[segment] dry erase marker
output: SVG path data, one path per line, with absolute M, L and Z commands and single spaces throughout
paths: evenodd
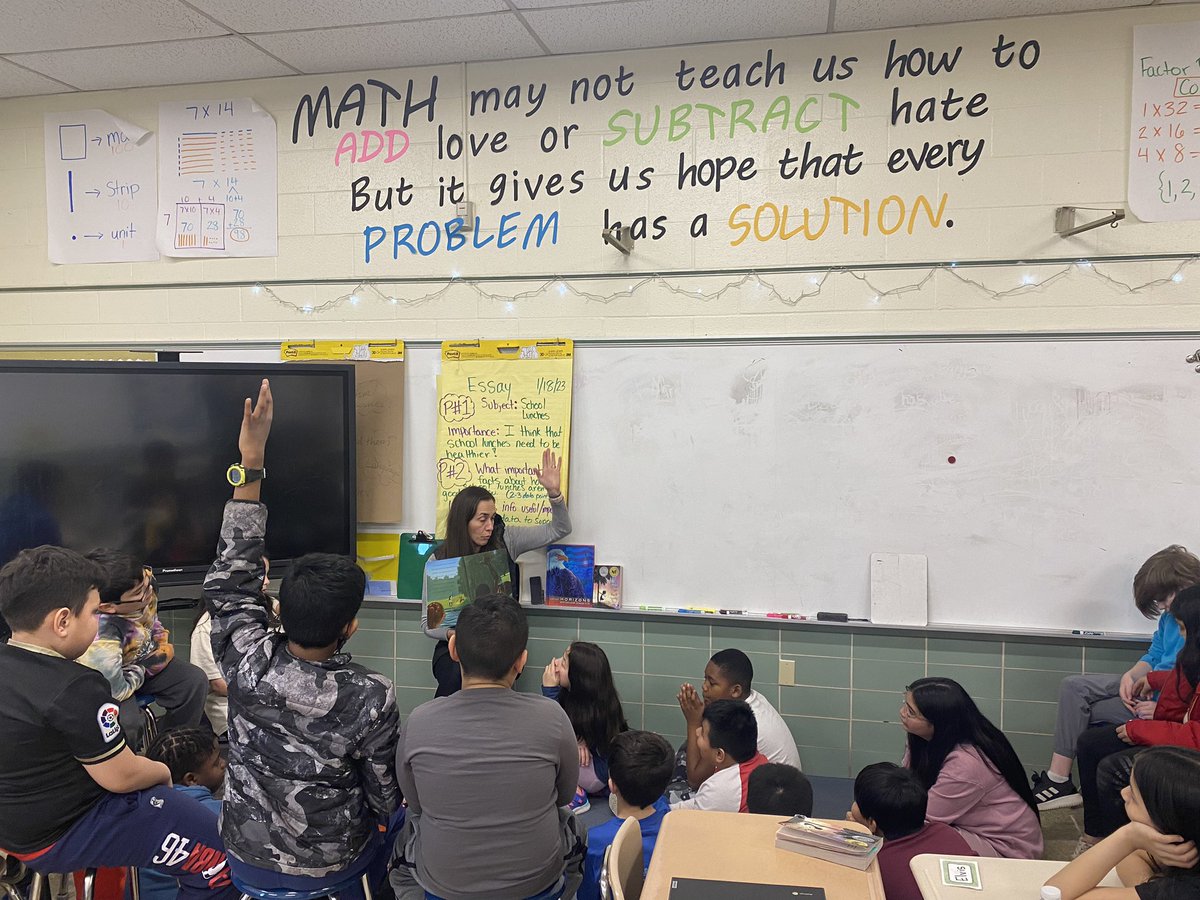
M 1072 630 L 1072 635 L 1089 636 L 1106 636 L 1106 632 L 1102 631 L 1084 630 L 1079 630 Z
M 655 606 L 640 606 L 636 608 L 640 611 L 664 612 L 668 610 L 663 609 L 665 608 Z
M 767 618 L 775 619 L 796 620 L 805 620 L 808 618 L 803 615 L 783 613 L 767 613 Z

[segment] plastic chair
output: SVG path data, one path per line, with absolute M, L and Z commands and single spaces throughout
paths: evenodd
M 639 900 L 643 888 L 645 867 L 640 822 L 635 817 L 627 817 L 620 827 L 612 843 L 605 868 L 608 882 L 613 900 Z
M 318 900 L 318 898 L 328 897 L 334 900 L 356 900 L 361 897 L 367 900 L 373 900 L 368 873 L 364 872 L 360 875 L 327 887 L 310 891 L 286 890 L 267 890 L 256 888 L 243 882 L 235 876 L 231 876 L 234 886 L 241 892 L 242 900 Z

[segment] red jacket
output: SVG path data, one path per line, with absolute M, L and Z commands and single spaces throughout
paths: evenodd
M 1160 693 L 1153 720 L 1132 720 L 1126 724 L 1126 734 L 1136 745 L 1172 745 L 1200 749 L 1200 721 L 1195 720 L 1200 713 L 1197 704 L 1200 694 L 1176 670 L 1151 672 L 1146 676 L 1150 686 Z

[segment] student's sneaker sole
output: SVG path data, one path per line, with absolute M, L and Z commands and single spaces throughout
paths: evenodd
M 1043 812 L 1063 808 L 1077 807 L 1082 806 L 1083 802 L 1081 794 L 1077 792 L 1071 794 L 1060 796 L 1037 804 L 1039 811 Z

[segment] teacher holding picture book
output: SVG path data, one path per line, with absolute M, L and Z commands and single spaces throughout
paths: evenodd
M 552 514 L 550 522 L 544 525 L 507 527 L 496 511 L 495 497 L 485 488 L 473 485 L 462 489 L 452 500 L 447 518 L 445 539 L 427 561 L 422 591 L 421 627 L 426 635 L 438 641 L 433 654 L 432 669 L 438 685 L 435 696 L 448 696 L 461 689 L 461 670 L 449 654 L 448 637 L 457 618 L 457 608 L 451 613 L 449 608 L 476 599 L 469 586 L 455 605 L 451 600 L 444 603 L 430 595 L 430 582 L 441 574 L 442 561 L 500 551 L 507 555 L 507 571 L 495 573 L 499 578 L 507 574 L 515 598 L 520 578 L 515 561 L 522 553 L 544 547 L 567 536 L 572 528 L 565 500 L 561 492 L 561 459 L 548 449 L 542 454 L 542 466 L 533 470 L 538 482 L 547 490 Z M 479 579 L 464 572 L 469 566 L 448 567 L 458 573 L 458 584 Z

